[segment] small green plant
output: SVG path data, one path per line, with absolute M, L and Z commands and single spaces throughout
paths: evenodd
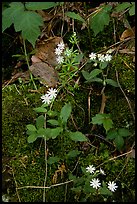
M 109 130 L 109 133 L 108 131 L 106 139 L 110 140 L 114 140 L 114 142 L 116 146 L 117 149 L 120 150 L 123 148 L 124 144 L 124 139 L 122 139 L 131 135 L 131 134 L 128 129 L 123 128 L 119 128 L 117 129 L 113 129 Z
M 92 165 L 87 166 L 89 167 L 81 167 L 82 172 L 82 176 L 81 177 L 77 177 L 71 174 L 69 176 L 70 179 L 73 179 L 74 185 L 71 189 L 71 190 L 75 192 L 77 196 L 77 201 L 90 201 L 95 198 L 94 197 L 98 196 L 98 199 L 101 195 L 101 198 L 102 196 L 104 201 L 107 201 L 108 198 L 113 196 L 113 193 L 118 187 L 114 181 L 105 182 L 105 179 L 106 175 L 103 169 L 99 168 L 101 169 L 96 170 L 96 168 Z M 102 187 L 101 185 L 102 182 Z M 82 194 L 82 198 L 81 196 Z
M 74 82 L 73 81 L 76 76 L 79 76 L 77 75 L 78 71 L 80 62 L 82 60 L 83 56 L 83 54 L 79 53 L 79 52 L 76 48 L 74 51 L 74 46 L 77 45 L 78 41 L 78 39 L 75 32 L 74 32 L 72 36 L 70 38 L 70 40 L 69 40 L 72 45 L 72 46 L 69 50 L 69 47 L 66 47 L 65 49 L 65 45 L 62 43 L 58 44 L 56 50 L 55 48 L 55 53 L 57 56 L 56 61 L 57 59 L 58 64 L 56 68 L 59 74 L 59 77 L 61 86 L 66 87 L 68 88 L 66 89 L 73 91 L 74 88 L 78 88 L 77 84 Z

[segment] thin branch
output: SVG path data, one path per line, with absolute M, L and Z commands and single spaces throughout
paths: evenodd
M 65 181 L 67 182 L 55 184 L 48 187 L 44 186 L 46 187 L 42 186 L 27 186 L 19 187 L 16 189 L 21 189 L 30 188 L 43 189 L 43 188 L 48 189 L 53 188 L 51 187 L 56 187 L 62 185 L 72 182 L 74 181 L 73 180 L 67 181 Z
M 116 74 L 117 82 L 119 86 L 119 87 L 122 92 L 124 96 L 127 101 L 129 107 L 132 115 L 133 117 L 134 123 L 135 121 L 135 116 L 131 106 L 130 102 L 122 88 L 119 82 L 118 75 L 118 73 L 116 69 Z
M 13 169 L 12 167 L 12 172 L 15 183 L 16 187 L 16 192 L 19 202 L 21 202 L 21 201 L 18 191 L 18 186 L 17 188 L 18 184 L 17 186 L 17 181 L 16 181 Z

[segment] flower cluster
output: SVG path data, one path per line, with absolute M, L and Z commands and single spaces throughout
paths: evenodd
M 93 53 L 89 54 L 90 61 L 91 60 L 96 60 L 97 59 L 101 62 L 106 62 L 104 61 L 108 62 L 106 61 L 111 61 L 112 57 L 112 56 L 107 53 L 106 55 L 102 54 L 98 54 L 91 52 Z
M 45 95 L 41 96 L 42 102 L 49 105 L 56 97 L 57 95 L 57 90 L 56 89 L 50 88 Z
M 96 189 L 100 187 L 101 185 L 100 180 L 97 178 L 93 178 L 90 182 L 90 186 Z M 118 187 L 114 181 L 111 182 L 110 180 L 108 183 L 108 189 L 113 192 L 118 188 L 116 187 Z M 89 165 L 86 169 L 88 173 L 89 171 L 91 174 L 94 173 L 96 169 L 93 165 Z M 104 171 L 105 170 L 103 170 L 100 168 L 100 173 L 103 175 L 106 175 Z M 97 171 L 95 172 L 99 172 L 99 171 Z
M 60 55 L 62 54 L 65 47 L 64 43 L 62 42 L 60 42 L 57 46 L 56 50 L 55 48 L 55 53 L 57 56 L 56 61 L 57 59 L 58 64 L 64 63 L 63 62 L 64 60 L 63 56 Z

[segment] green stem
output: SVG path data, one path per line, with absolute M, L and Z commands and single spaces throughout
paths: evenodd
M 26 44 L 24 39 L 23 38 L 23 42 L 24 48 L 25 56 L 28 68 L 29 69 L 29 64 L 27 53 L 26 48 Z M 29 71 L 30 73 L 30 77 L 32 82 L 33 82 L 34 88 L 37 90 L 36 84 L 35 83 L 31 72 L 30 71 L 30 69 Z

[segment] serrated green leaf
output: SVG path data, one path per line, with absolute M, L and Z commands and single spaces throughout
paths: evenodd
M 35 132 L 37 130 L 35 126 L 31 124 L 29 124 L 28 126 L 27 124 L 27 128 L 30 132 L 31 131 Z
M 101 125 L 102 124 L 104 119 L 104 115 L 102 114 L 97 114 L 93 117 L 92 118 L 92 124 L 97 124 Z
M 33 46 L 34 47 L 35 47 L 35 43 L 37 39 L 41 32 L 39 27 L 43 25 L 43 20 L 41 16 L 35 12 L 31 11 L 26 11 L 22 12 L 18 17 L 17 15 L 14 24 L 15 30 L 16 32 L 21 31 L 22 31 L 22 37 L 30 42 Z
M 58 3 L 52 2 L 26 2 L 25 7 L 27 8 L 25 9 L 32 10 L 44 10 L 54 7 L 58 5 Z
M 107 5 L 103 7 L 93 15 L 92 14 L 89 21 L 90 23 L 90 27 L 93 31 L 95 36 L 100 32 L 103 31 L 105 25 L 109 25 L 110 19 L 109 13 L 112 8 L 110 5 Z
M 27 139 L 28 143 L 32 143 L 37 139 L 37 135 L 35 134 L 31 134 Z
M 122 3 L 121 4 L 119 3 L 115 8 L 116 11 L 119 12 L 123 11 L 132 5 L 128 2 L 126 2 Z
M 119 128 L 118 130 L 118 134 L 123 137 L 126 137 L 130 135 L 131 134 L 128 129 L 123 128 Z
M 44 120 L 45 120 L 43 115 L 39 116 L 36 120 L 36 125 L 37 129 L 42 128 L 43 128 L 44 124 Z
M 72 109 L 71 104 L 69 103 L 67 104 L 65 104 L 61 110 L 60 117 L 64 123 L 67 123 L 67 121 L 70 116 Z
M 2 12 L 2 32 L 7 28 L 11 26 L 15 21 L 16 16 L 19 16 L 20 14 L 20 13 L 24 12 L 24 5 L 20 2 L 12 2 L 10 5 L 10 7 L 6 9 Z
M 106 81 L 105 79 L 106 83 L 115 87 L 119 87 L 118 83 L 115 81 L 111 79 L 106 79 Z
M 115 144 L 117 149 L 120 150 L 122 149 L 120 148 L 122 148 L 124 144 L 124 140 L 122 136 L 118 135 L 117 135 L 114 141 Z
M 80 153 L 80 151 L 76 150 L 72 150 L 71 152 L 70 150 L 66 156 L 68 158 L 73 158 L 79 155 Z
M 110 139 L 115 139 L 113 138 L 117 137 L 118 133 L 117 130 L 113 129 L 114 130 L 110 130 L 107 134 L 107 137 L 105 138 L 112 140 Z
M 70 138 L 74 141 L 82 141 L 80 142 L 84 141 L 88 141 L 88 140 L 85 135 L 78 131 L 74 132 L 70 132 L 69 134 Z
M 32 109 L 39 113 L 39 112 L 43 113 L 46 113 L 47 111 L 47 109 L 40 107 Z
M 52 125 L 56 126 L 59 125 L 59 122 L 56 120 L 51 119 L 46 121 L 48 122 Z
M 50 165 L 55 163 L 59 161 L 60 159 L 61 158 L 54 156 L 56 157 L 49 157 L 47 161 L 48 165 L 49 163 Z
M 67 12 L 64 14 L 71 18 L 81 21 L 81 22 L 86 23 L 84 19 L 78 14 L 77 14 L 74 12 Z
M 129 11 L 129 14 L 130 16 L 135 15 L 135 3 L 132 2 L 132 5 Z

